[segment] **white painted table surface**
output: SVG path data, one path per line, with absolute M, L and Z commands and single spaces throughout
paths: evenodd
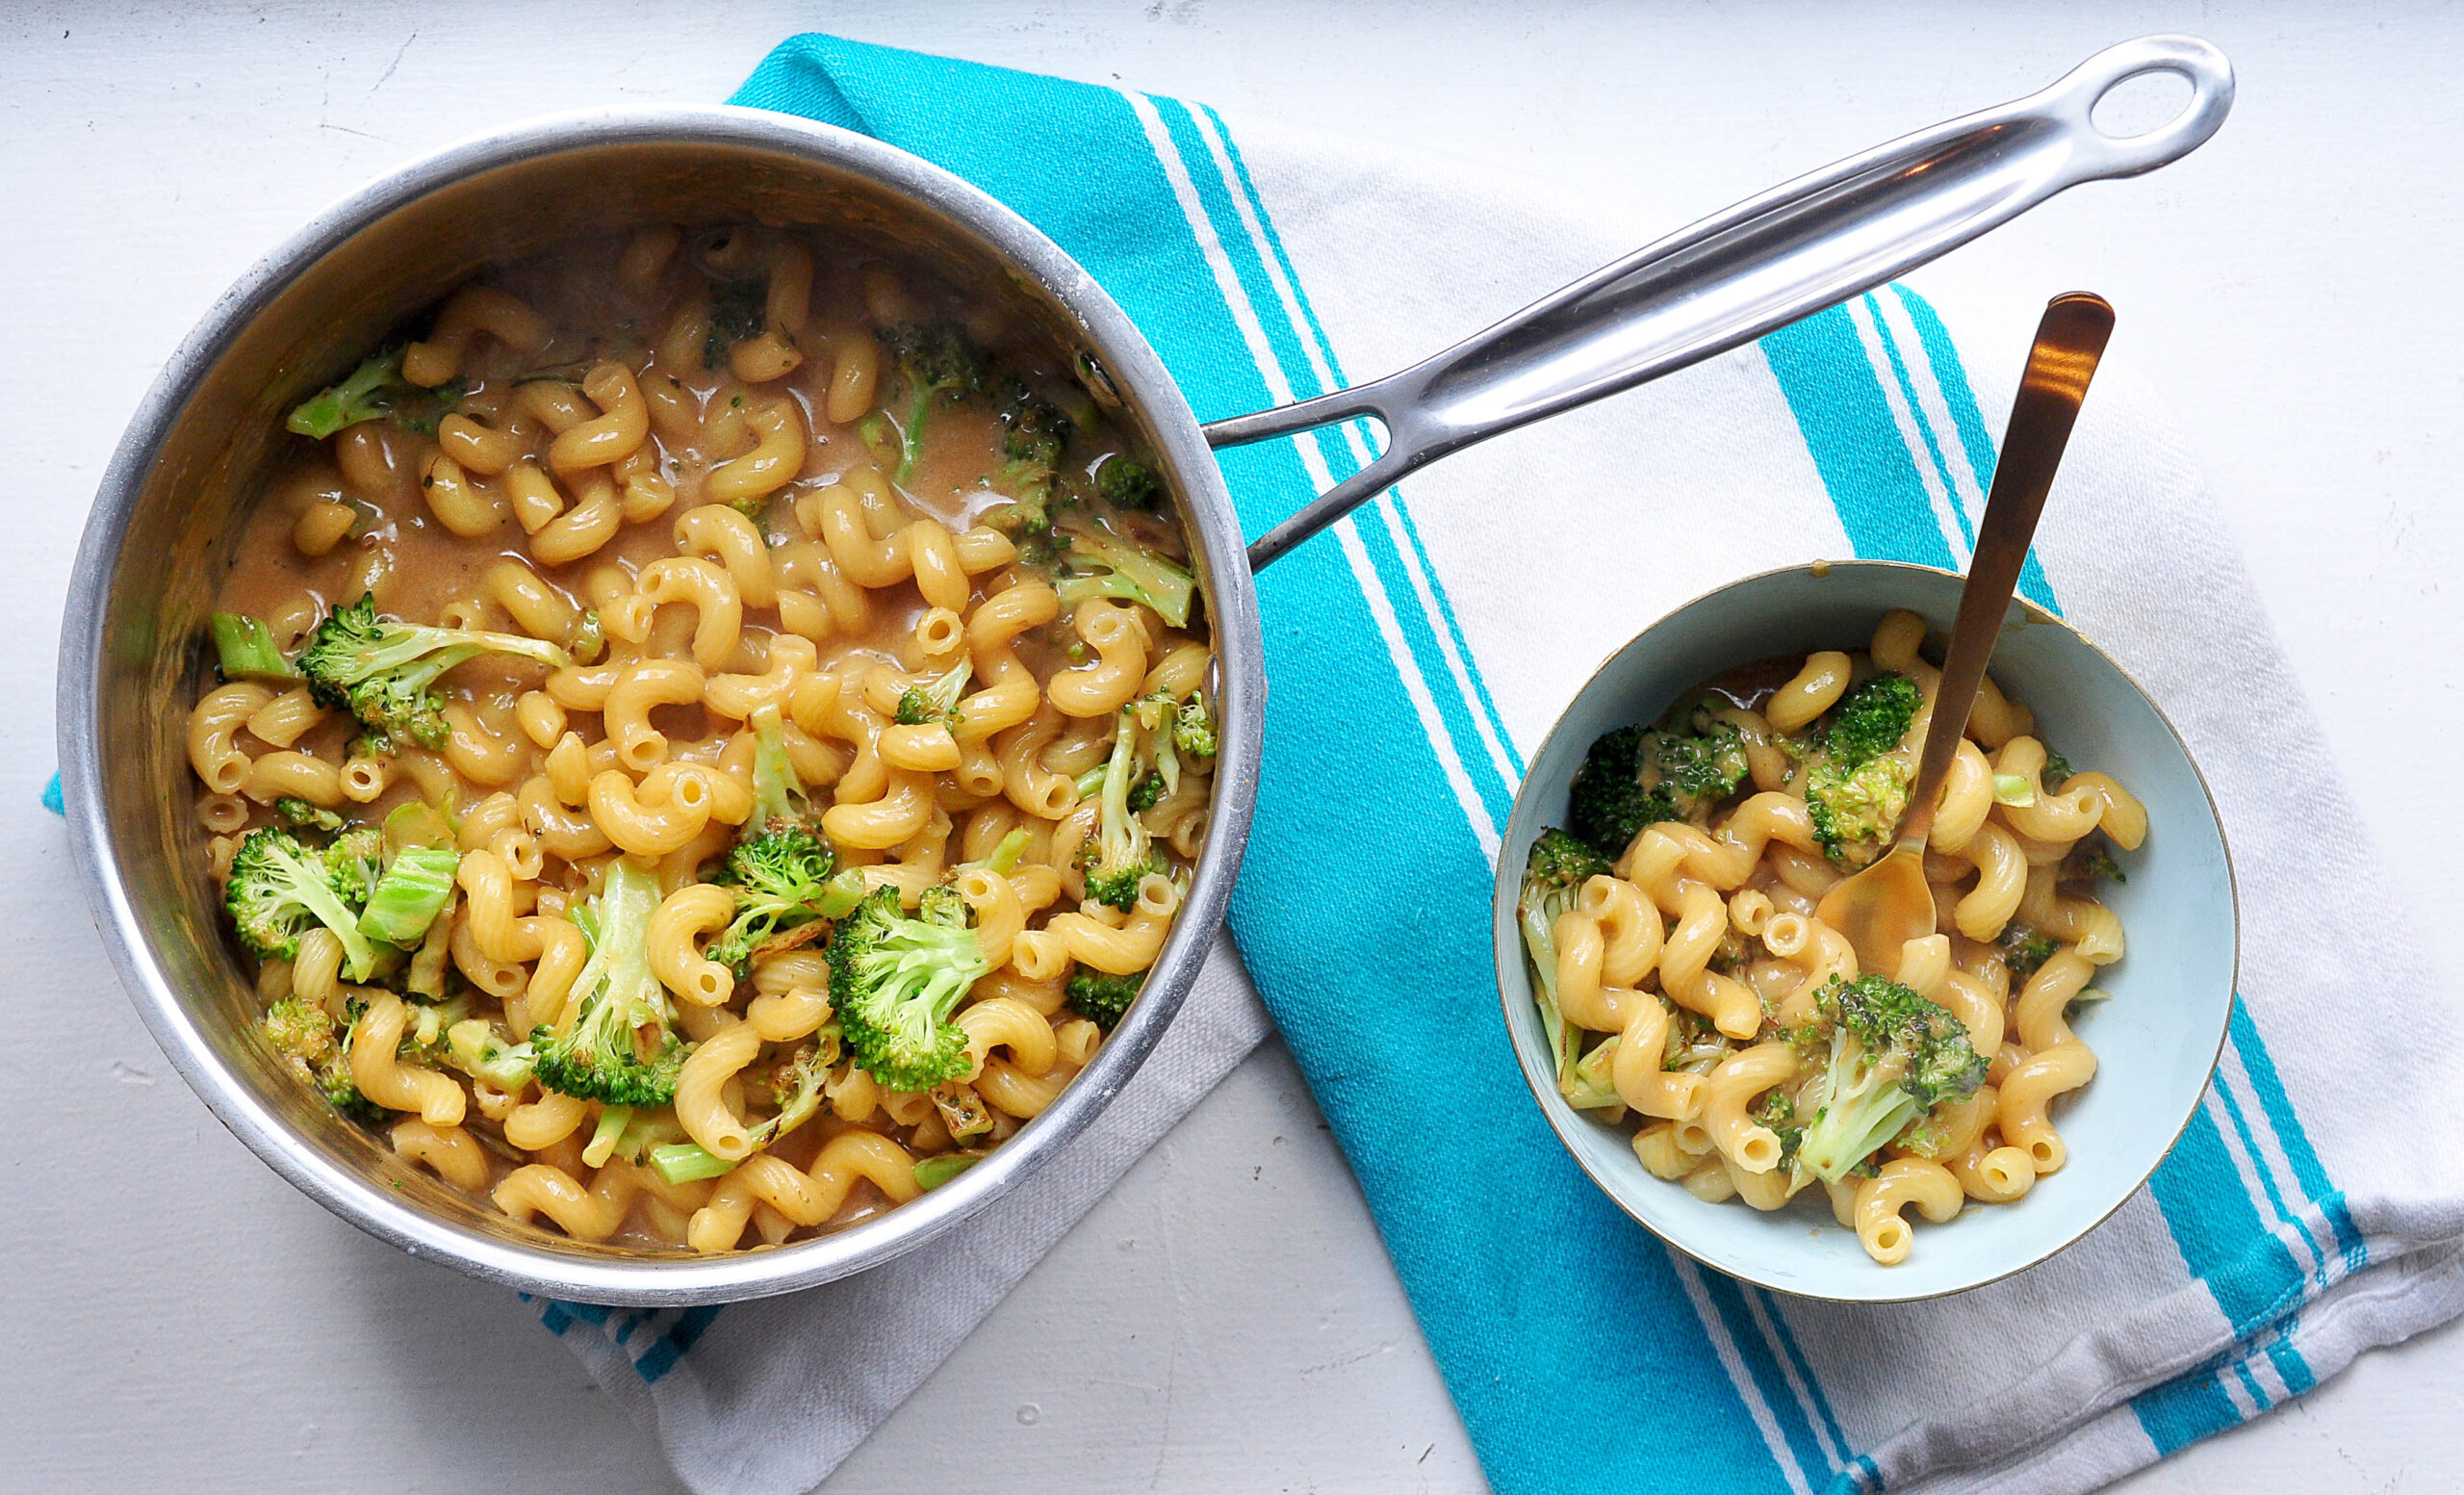
M 2459 95 L 2464 16 L 2429 6 L 2081 5 L 1973 13 L 1959 8 L 1305 5 L 1116 0 L 1081 4 L 385 5 L 12 6 L 0 22 L 0 406 L 13 535 L 0 559 L 0 953 L 13 1036 L 0 1049 L 1 1170 L 13 1214 L 0 1259 L 0 1489 L 456 1490 L 514 1480 L 528 1493 L 674 1490 L 660 1458 L 528 1315 L 492 1290 L 374 1244 L 290 1190 L 225 1133 L 174 1077 L 116 989 L 71 878 L 60 823 L 32 807 L 53 761 L 53 660 L 64 580 L 92 488 L 129 412 L 169 350 L 230 280 L 324 203 L 418 151 L 521 115 L 613 100 L 722 99 L 779 39 L 808 28 L 1168 92 L 1504 166 L 1575 201 L 1611 199 L 1670 228 L 1848 150 L 2036 88 L 2100 45 L 2149 30 L 2193 30 L 2221 43 L 2240 69 L 2241 101 L 2216 142 L 2152 180 L 2082 189 L 1926 272 L 1921 284 L 1950 306 L 2092 286 L 2121 309 L 2117 346 L 2173 400 L 2345 764 L 2401 906 L 2433 928 L 2454 889 L 2450 810 L 2382 770 L 2442 760 L 2464 735 L 2464 621 L 2449 580 L 2464 533 L 2452 477 L 2464 456 Z M 834 1495 L 929 1488 L 1477 1489 L 1480 1476 L 1350 1176 L 1281 1044 L 1270 1044 L 1158 1147 L 826 1486 Z M 2326 1492 L 2454 1487 L 2464 1333 L 2450 1329 L 2365 1358 L 2313 1396 L 2129 1482 L 2135 1494 L 2286 1487 Z M 2463 961 L 2451 943 L 2435 954 L 2451 989 Z

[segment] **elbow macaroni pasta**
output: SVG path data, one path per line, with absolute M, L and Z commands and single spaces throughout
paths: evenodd
M 1639 789 L 1668 794 L 1610 831 L 1578 808 L 1577 832 L 1550 832 L 1531 853 L 1522 927 L 1563 1099 L 1613 1125 L 1634 1117 L 1633 1149 L 1644 1169 L 1703 1199 L 1778 1211 L 1811 1184 L 1878 1265 L 1896 1265 L 1915 1249 L 1916 1224 L 1951 1223 L 1968 1203 L 2011 1204 L 2039 1187 L 2067 1161 L 2055 1109 L 2092 1079 L 2098 1063 L 2080 1014 L 2102 971 L 2124 955 L 2121 921 L 2096 891 L 2147 835 L 2146 808 L 2108 775 L 2061 762 L 2032 710 L 1989 683 L 1956 756 L 1934 823 L 1926 864 L 1941 917 L 1939 932 L 1907 942 L 1891 980 L 1861 971 L 1853 945 L 1815 913 L 1820 896 L 1889 843 L 1924 734 L 1937 671 L 1921 655 L 1927 629 L 1912 613 L 1883 618 L 1863 652 L 1820 650 L 1786 667 L 1755 664 L 1691 693 L 1636 742 L 1604 739 L 1585 765 L 1632 762 Z M 1067 707 L 1056 697 L 1033 729 L 1014 729 L 1004 782 L 1018 812 L 1061 817 L 1055 844 L 1083 835 L 1090 812 L 1064 812 L 1031 773 L 1058 760 Z M 1891 1097 L 1918 1047 L 1839 1018 L 1869 1003 L 1924 1016 L 1924 1045 L 1946 1044 L 1932 1105 L 1886 1113 L 1860 1109 L 1870 1080 Z M 1029 980 L 1089 959 L 1077 915 L 1018 936 L 1013 967 Z M 1851 712 L 1880 711 L 1897 691 L 1900 738 L 1849 749 L 1831 729 Z M 1101 674 L 1099 640 L 1080 629 L 1099 662 L 1048 683 L 1047 691 Z M 1843 1118 L 1869 1116 L 1882 1130 L 1852 1131 Z
M 262 620 L 286 655 L 364 594 L 386 621 L 545 640 L 569 660 L 553 669 L 483 650 L 428 682 L 436 734 L 380 735 L 328 690 L 243 680 L 200 689 L 185 725 L 200 874 L 224 879 L 252 836 L 288 836 L 311 852 L 363 830 L 381 836 L 367 881 L 412 843 L 457 856 L 445 902 L 424 934 L 364 964 L 321 921 L 257 962 L 266 1036 L 291 1068 L 381 1134 L 398 1161 L 539 1228 L 646 1250 L 720 1251 L 837 1228 L 906 1202 L 944 1175 L 1041 1112 L 1100 1053 L 1116 1013 L 1073 1010 L 1073 975 L 1143 980 L 1177 918 L 1212 807 L 1213 756 L 1165 750 L 1181 703 L 1213 707 L 1208 626 L 1098 595 L 1065 602 L 1055 565 L 1022 557 L 996 404 L 931 423 L 911 458 L 900 446 L 915 393 L 883 346 L 884 307 L 962 321 L 954 292 L 794 231 L 649 226 L 453 292 L 399 361 L 403 407 L 315 444 L 253 511 L 218 606 Z M 845 869 L 914 912 L 936 889 L 954 893 L 986 967 L 948 1018 L 965 1044 L 964 1071 L 928 1091 L 893 1091 L 860 1064 L 831 996 L 830 917 L 783 924 L 730 946 L 753 896 L 722 873 L 781 795 Z M 673 1044 L 672 1095 L 629 1109 L 552 1088 L 537 1055 L 594 1011 L 624 960 L 649 986 L 617 1042 Z M 1127 454 L 1102 414 L 1081 418 L 1052 483 L 1085 523 L 1185 568 L 1187 545 L 1170 515 L 1119 510 L 1085 476 Z M 1592 911 L 1614 991 L 1648 977 L 1661 923 L 1643 889 L 1604 878 Z M 1655 1115 L 1699 1117 L 1704 1078 L 1654 1066 L 1667 1009 L 1628 989 L 1635 1056 L 1623 1080 Z M 1066 354 L 1022 340 L 988 356 L 1078 415 Z M 1104 776 L 1118 738 L 1156 786 L 1124 817 L 1077 786 Z M 637 949 L 600 950 L 615 887 L 651 886 Z M 1145 862 L 1111 883 L 1093 874 L 1128 840 Z M 603 304 L 643 329 L 554 320 Z M 2081 804 L 2122 802 L 2083 779 Z

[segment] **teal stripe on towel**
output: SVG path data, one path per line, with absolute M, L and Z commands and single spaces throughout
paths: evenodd
M 1884 398 L 1848 312 L 1835 307 L 1764 339 L 1761 348 L 1799 423 L 1857 555 L 1946 565 L 1950 553 L 1906 441 Z M 2204 1108 L 2150 1185 L 2189 1272 L 2203 1281 L 2238 1335 L 2252 1335 L 2301 1300 L 2305 1280 L 2289 1249 L 2265 1224 Z M 1920 346 L 1972 461 L 1986 465 L 1975 475 L 1980 489 L 1990 489 L 1990 446 L 1961 361 L 1930 305 L 1904 286 L 1892 288 L 1920 335 Z M 2298 1145 L 2302 1186 L 2335 1218 L 2343 1214 L 2342 1199 L 2329 1185 L 2238 1001 L 2236 1041 L 2246 1034 L 2246 1062 L 2289 1158 Z M 2158 1442 L 2193 1426 L 2213 1428 L 2181 1408 L 2203 1409 L 2210 1404 L 2194 1397 L 2178 1406 L 2160 1398 L 2140 1411 Z M 1904 378 L 1907 349 L 1891 346 L 1894 366 Z M 2049 581 L 2034 599 L 2056 607 Z M 2238 1419 L 2219 1390 L 2226 1426 Z M 2282 1103 L 2281 1118 L 2265 1097 L 2272 1092 Z M 1939 452 L 1928 433 L 1928 456 Z M 2032 552 L 2028 565 L 2043 576 Z

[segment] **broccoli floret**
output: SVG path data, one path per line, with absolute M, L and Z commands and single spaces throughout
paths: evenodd
M 2070 778 L 2075 776 L 2072 766 L 2064 756 L 2048 747 L 2046 751 L 2046 759 L 2040 773 L 2040 782 L 2049 789 L 2058 793 Z
M 1014 536 L 1017 552 L 1017 564 L 1025 569 L 1057 572 L 1067 554 L 1067 537 L 1053 528 L 1020 532 Z
M 446 1061 L 473 1077 L 485 1080 L 507 1094 L 519 1093 L 532 1077 L 534 1069 L 532 1043 L 508 1044 L 489 1019 L 473 1018 L 454 1022 L 446 1027 Z
M 2101 879 L 2127 884 L 2127 875 L 2119 865 L 2111 848 L 2098 838 L 2093 844 L 2084 842 L 2072 848 L 2060 865 L 2059 880 L 2066 882 L 2092 882 Z
M 657 876 L 620 859 L 610 864 L 603 887 L 575 918 L 592 944 L 557 1023 L 538 1027 L 531 1036 L 536 1076 L 543 1088 L 613 1106 L 653 1106 L 670 1103 L 687 1049 L 672 1032 L 673 1010 L 650 965 L 647 939 L 650 920 L 661 899 Z
M 1024 379 L 1014 374 L 1004 381 L 1002 413 L 1004 461 L 995 480 L 995 487 L 1014 496 L 1012 503 L 990 516 L 990 524 L 1016 537 L 1047 529 L 1051 523 L 1056 472 L 1075 425 L 1056 404 L 1037 395 Z
M 414 846 L 399 850 L 376 880 L 359 918 L 359 931 L 372 939 L 407 947 L 422 941 L 453 891 L 460 854 L 450 849 Z
M 1648 729 L 1628 726 L 1598 737 L 1571 780 L 1568 817 L 1571 835 L 1608 859 L 1622 856 L 1636 835 L 1650 824 L 1682 818 L 1666 785 L 1646 790 L 1639 782 Z
M 1575 907 L 1580 887 L 1589 877 L 1608 872 L 1608 863 L 1580 838 L 1554 828 L 1544 831 L 1530 847 L 1518 899 L 1518 921 L 1532 967 L 1534 994 L 1562 1092 L 1573 1083 L 1579 1031 L 1564 1020 L 1557 994 L 1557 953 L 1553 930 L 1557 917 Z
M 321 808 L 306 800 L 291 796 L 282 796 L 273 801 L 272 810 L 289 824 L 295 827 L 330 833 L 340 832 L 346 823 L 339 813 Z
M 1095 476 L 1098 497 L 1117 507 L 1151 511 L 1159 505 L 1165 490 L 1157 469 L 1142 461 L 1126 455 L 1116 455 L 1104 463 Z
M 279 650 L 267 624 L 253 616 L 217 611 L 209 618 L 209 630 L 217 651 L 218 668 L 224 680 L 296 683 L 300 672 Z
M 964 1032 L 948 1020 L 961 998 L 990 968 L 977 933 L 965 925 L 963 905 L 927 893 L 913 918 L 902 914 L 897 889 L 884 886 L 837 924 L 830 951 L 832 1004 L 857 1064 L 892 1091 L 921 1091 L 967 1072 L 968 1045 Z
M 727 367 L 734 343 L 759 335 L 765 329 L 768 282 L 766 273 L 713 281 L 710 294 L 710 319 L 703 351 L 704 369 L 716 371 Z
M 2031 976 L 2062 947 L 2058 941 L 2025 925 L 2014 922 L 2007 924 L 1997 941 L 2007 967 L 2014 978 L 2022 981 Z
M 1843 769 L 1838 759 L 1819 758 L 1808 768 L 1807 808 L 1814 834 L 1829 859 L 1858 868 L 1870 863 L 1889 843 L 1908 806 L 1912 772 L 1906 760 L 1895 757 L 1872 758 L 1852 769 Z
M 983 388 L 986 373 L 985 357 L 957 327 L 944 322 L 901 323 L 879 334 L 894 361 L 898 384 L 905 392 L 907 410 L 898 431 L 901 455 L 893 480 L 903 485 L 911 479 L 921 451 L 923 435 L 932 410 L 942 404 L 955 404 Z
M 452 380 L 430 390 L 410 384 L 401 374 L 402 348 L 395 347 L 373 354 L 343 381 L 313 396 L 291 412 L 286 423 L 290 431 L 322 441 L 351 425 L 386 418 L 416 434 L 432 435 L 440 421 L 470 388 L 465 380 Z
M 1132 812 L 1130 797 L 1139 774 L 1136 746 L 1139 735 L 1136 707 L 1122 708 L 1116 725 L 1114 749 L 1102 774 L 1097 833 L 1081 852 L 1088 898 L 1126 912 L 1137 904 L 1141 883 L 1147 875 L 1165 871 L 1164 863 L 1154 855 L 1148 832 Z
M 1741 733 L 1734 725 L 1699 707 L 1689 713 L 1684 732 L 1656 728 L 1645 733 L 1639 745 L 1637 783 L 1646 793 L 1665 790 L 1681 818 L 1698 818 L 1734 791 L 1749 770 Z
M 1126 807 L 1134 813 L 1142 813 L 1179 790 L 1184 745 L 1204 750 L 1190 755 L 1199 759 L 1214 757 L 1216 746 L 1213 728 L 1201 697 L 1194 694 L 1186 703 L 1160 689 L 1134 699 L 1127 709 L 1136 719 L 1139 735 Z M 1081 777 L 1081 796 L 1098 792 L 1109 770 L 1108 763 Z
M 417 626 L 378 619 L 372 592 L 334 612 L 311 637 L 296 661 L 317 699 L 323 705 L 346 709 L 371 728 L 432 747 L 442 744 L 448 732 L 442 706 L 428 686 L 449 669 L 485 653 L 504 654 L 557 668 L 571 663 L 566 652 L 552 643 L 513 634 Z
M 826 839 L 807 828 L 787 824 L 737 842 L 731 850 L 717 881 L 732 889 L 737 910 L 732 922 L 705 949 L 705 956 L 743 975 L 765 947 L 817 920 L 843 917 L 865 896 L 861 872 L 852 868 L 833 878 L 834 855 Z
M 894 718 L 901 725 L 923 725 L 938 722 L 956 729 L 961 721 L 960 703 L 972 677 L 973 665 L 971 658 L 962 657 L 953 669 L 928 683 L 910 687 L 901 695 Z
M 1820 1101 L 1797 1152 L 1796 1163 L 1826 1181 L 1838 1182 L 1938 1104 L 1972 1095 L 1983 1081 L 1989 1062 L 1974 1050 L 1960 1018 L 1909 988 L 1875 974 L 1852 981 L 1835 976 L 1817 996 L 1817 1010 L 1832 1029 L 1828 1066 L 1819 1085 Z
M 348 1030 L 338 1032 L 337 1020 L 321 1007 L 294 996 L 274 1003 L 260 1018 L 260 1028 L 270 1044 L 305 1085 L 319 1092 L 339 1114 L 370 1124 L 381 1121 L 384 1114 L 359 1092 L 348 1067 Z
M 323 1008 L 295 996 L 274 1002 L 262 1017 L 261 1027 L 270 1044 L 279 1052 L 311 1068 L 327 1058 L 336 1048 L 335 1020 Z
M 1194 578 L 1187 569 L 1111 535 L 1072 533 L 1067 554 L 1060 562 L 1061 577 L 1057 589 L 1065 611 L 1091 598 L 1099 596 L 1147 606 L 1174 629 L 1187 627 L 1194 595 Z
M 322 851 L 332 886 L 345 900 L 354 905 L 364 905 L 372 895 L 384 872 L 386 860 L 383 835 L 377 827 L 359 826 L 336 838 Z
M 1172 740 L 1178 752 L 1198 759 L 1214 758 L 1219 750 L 1216 726 L 1201 696 L 1194 695 L 1176 710 L 1172 731 Z
M 251 833 L 233 853 L 224 900 L 242 941 L 261 959 L 295 960 L 300 935 L 320 924 L 332 931 L 343 946 L 349 980 L 364 982 L 374 967 L 378 951 L 359 931 L 356 902 L 366 899 L 366 873 L 350 859 L 329 860 L 330 852 L 307 848 L 288 833 L 269 825 Z
M 1779 1136 L 1782 1147 L 1781 1156 L 1775 1167 L 1784 1171 L 1791 1168 L 1803 1145 L 1807 1129 L 1799 1121 L 1795 1102 L 1788 1094 L 1775 1089 L 1764 1095 L 1752 1112 L 1754 1119 Z
M 1118 975 L 1104 973 L 1080 965 L 1074 967 L 1065 988 L 1065 998 L 1070 1009 L 1108 1034 L 1114 1030 L 1141 990 L 1147 974 L 1146 970 Z
M 1887 672 L 1875 676 L 1853 688 L 1833 709 L 1821 740 L 1831 759 L 1852 771 L 1870 760 L 1896 750 L 1907 736 L 1922 696 L 1914 681 L 1903 674 Z

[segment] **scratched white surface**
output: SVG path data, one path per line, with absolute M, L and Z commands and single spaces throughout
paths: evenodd
M 2074 193 L 1928 272 L 1924 285 L 1956 309 L 2092 285 L 2123 309 L 2120 346 L 2168 391 L 2239 533 L 2404 903 L 2427 926 L 2454 888 L 2450 835 L 2424 835 L 2418 791 L 2382 773 L 2388 740 L 2464 740 L 2464 619 L 2444 591 L 2464 532 L 2451 477 L 2463 456 L 2458 95 L 2464 17 L 2438 6 L 2079 5 L 1999 10 L 1585 6 L 1074 4 L 382 5 L 10 6 L 0 20 L 0 416 L 14 539 L 0 559 L 0 983 L 14 1020 L 0 1055 L 1 1173 L 14 1215 L 0 1253 L 0 1489 L 457 1490 L 512 1479 L 532 1493 L 674 1490 L 649 1440 L 623 1421 L 542 1330 L 493 1292 L 364 1240 L 280 1183 L 221 1130 L 172 1076 L 114 985 L 74 888 L 57 822 L 30 808 L 52 762 L 52 664 L 64 581 L 94 479 L 159 361 L 227 282 L 321 205 L 417 150 L 524 114 L 611 99 L 723 97 L 777 39 L 808 28 L 1206 98 L 1225 109 L 1385 137 L 1507 166 L 1577 202 L 1612 195 L 1672 226 L 1846 150 L 2036 86 L 2097 46 L 2145 30 L 2194 30 L 2221 43 L 2241 70 L 2241 104 L 2217 142 L 2150 182 Z M 836 1495 L 926 1488 L 1477 1489 L 1479 1476 L 1352 1183 L 1281 1046 L 1270 1044 L 1159 1147 L 827 1487 Z M 2135 1494 L 2294 1487 L 2327 1493 L 2456 1487 L 2464 1333 L 2446 1331 L 2365 1359 L 2309 1399 L 2129 1482 Z

